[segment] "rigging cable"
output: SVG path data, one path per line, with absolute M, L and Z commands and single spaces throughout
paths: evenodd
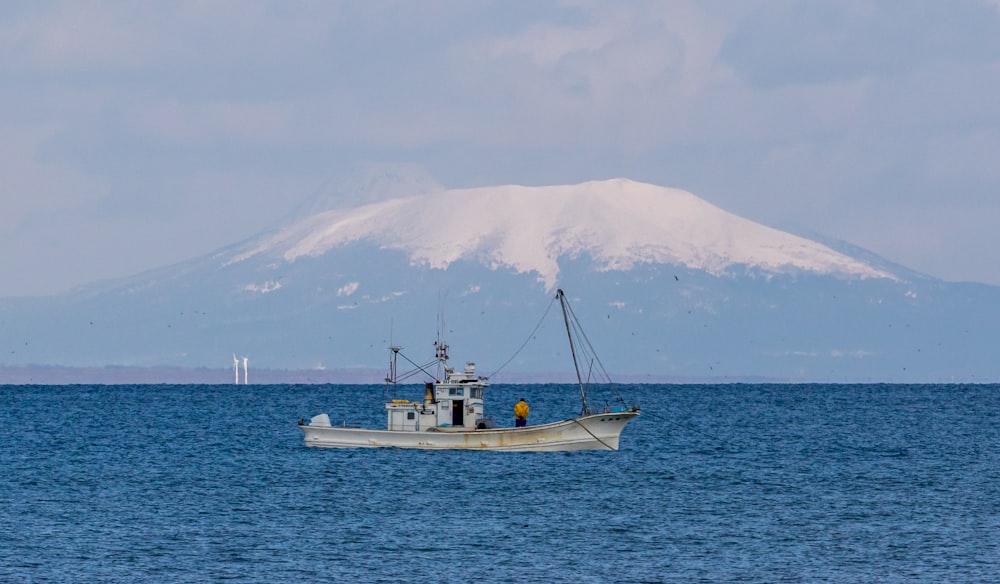
M 576 418 L 572 419 L 572 421 L 579 425 L 579 426 L 598 442 L 604 446 L 609 450 L 617 450 L 613 448 L 603 440 L 597 436 L 592 432 Z
M 438 360 L 433 361 L 428 363 L 423 366 L 419 365 L 413 361 L 404 354 L 398 352 L 404 359 L 413 365 L 416 369 L 404 374 L 402 377 L 398 378 L 400 381 L 408 378 L 414 375 L 419 371 L 424 373 L 432 379 L 437 380 L 437 377 L 425 369 L 428 368 L 436 362 L 438 362 Z
M 619 403 L 626 404 L 625 400 L 619 391 L 617 385 L 612 380 L 610 376 L 596 352 L 583 329 L 572 307 L 567 300 L 565 304 L 572 319 L 572 324 L 576 336 L 584 342 L 580 344 L 593 359 L 593 361 L 597 363 L 599 371 L 603 374 L 605 380 L 611 387 Z
M 505 368 L 508 364 L 514 360 L 517 356 L 532 339 L 544 321 L 548 313 L 551 309 L 556 299 L 554 296 L 553 298 L 535 327 L 522 344 L 509 359 L 505 362 L 496 370 L 487 377 L 491 378 Z

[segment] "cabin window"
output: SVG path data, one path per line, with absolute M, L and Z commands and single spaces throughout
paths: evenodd
M 481 388 L 473 388 L 471 391 L 471 397 L 474 399 L 482 399 L 483 397 L 483 389 Z
M 413 412 L 407 412 L 407 419 L 410 420 L 414 420 L 415 418 L 415 413 Z
M 463 395 L 463 391 L 462 388 L 450 388 L 450 395 L 453 396 L 459 396 Z

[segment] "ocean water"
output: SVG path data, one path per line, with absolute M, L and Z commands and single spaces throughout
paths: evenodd
M 503 582 L 1000 582 L 1000 385 L 646 385 L 618 388 L 643 407 L 643 415 L 624 431 L 619 452 L 515 453 L 311 449 L 303 446 L 296 420 L 320 413 L 381 428 L 383 388 L 370 386 L 0 386 L 0 582 Z M 488 389 L 487 406 L 501 424 L 512 424 L 510 409 L 522 395 L 532 404 L 531 424 L 558 419 L 577 411 L 576 389 L 558 385 L 498 386 Z

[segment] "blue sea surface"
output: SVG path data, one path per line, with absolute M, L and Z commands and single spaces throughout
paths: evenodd
M 415 582 L 1000 582 L 1000 385 L 726 385 L 632 385 L 618 390 L 644 410 L 624 431 L 619 452 L 513 453 L 396 450 L 332 450 L 305 448 L 296 420 L 320 413 L 374 427 L 385 426 L 382 386 L 266 385 L 0 386 L 0 582 Z M 511 407 L 523 395 L 532 405 L 530 424 L 562 419 L 578 411 L 576 388 L 562 385 L 499 385 L 487 389 L 487 408 L 501 424 L 512 425 Z

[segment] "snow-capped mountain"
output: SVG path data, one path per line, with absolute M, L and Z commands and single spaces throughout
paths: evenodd
M 554 290 L 563 287 L 607 369 L 630 379 L 981 381 L 1000 379 L 1000 365 L 991 348 L 1000 331 L 1000 289 L 992 286 L 950 283 L 916 275 L 848 244 L 818 241 L 773 229 L 733 215 L 685 191 L 619 179 L 546 187 L 506 186 L 447 190 L 428 177 L 396 169 L 354 178 L 353 186 L 319 193 L 274 230 L 200 258 L 119 280 L 86 286 L 57 298 L 0 300 L 0 365 L 141 366 L 207 367 L 219 372 L 219 383 L 226 383 L 232 354 L 246 355 L 257 369 L 310 369 L 377 368 L 387 360 L 389 345 L 402 345 L 417 359 L 433 357 L 431 343 L 440 337 L 451 345 L 454 361 L 475 360 L 483 373 L 548 374 L 569 374 L 563 324 L 550 309 Z
M 289 262 L 305 256 L 317 257 L 353 241 L 368 241 L 382 248 L 404 251 L 413 263 L 443 270 L 458 260 L 476 260 L 493 268 L 508 267 L 519 273 L 534 273 L 550 292 L 558 283 L 560 259 L 589 255 L 603 270 L 629 270 L 638 263 L 672 264 L 720 275 L 738 265 L 773 273 L 797 271 L 867 278 L 895 278 L 891 274 L 837 252 L 821 244 L 755 223 L 727 212 L 687 192 L 623 179 L 617 179 L 566 186 L 538 187 L 510 186 L 449 190 L 390 200 L 349 209 L 336 209 L 318 213 L 257 240 L 228 261 L 237 262 L 264 254 Z

